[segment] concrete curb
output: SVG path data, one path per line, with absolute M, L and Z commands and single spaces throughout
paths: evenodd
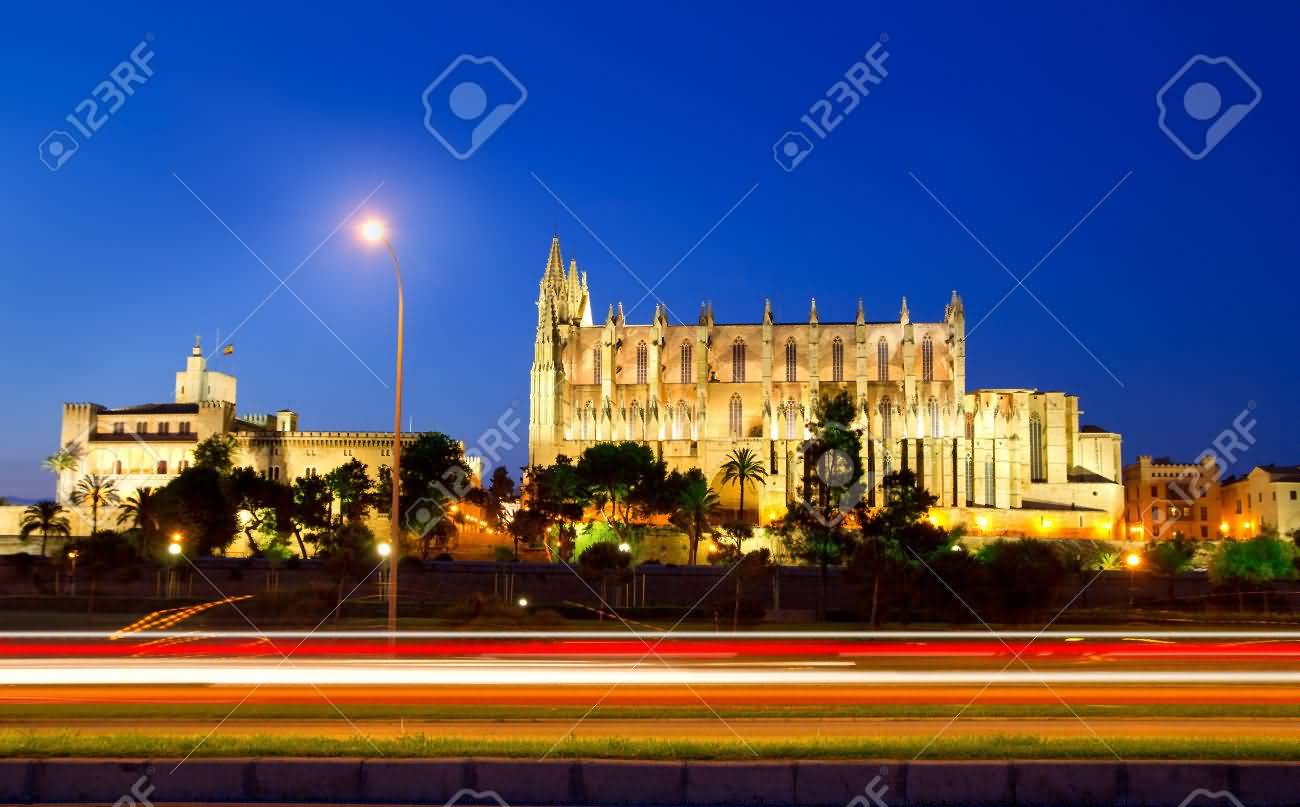
M 1199 805 L 1235 806 L 1226 792 L 1250 807 L 1278 807 L 1295 804 L 1300 787 L 1300 764 L 1279 762 L 929 761 L 904 763 L 866 760 L 788 761 L 688 761 L 464 759 L 246 758 L 242 759 L 88 759 L 0 759 L 0 804 L 95 804 L 131 807 L 181 803 L 196 804 L 282 802 L 374 804 L 601 805 L 605 807 L 640 805 L 823 807 L 936 807 L 962 805 L 1177 807 L 1200 791 Z

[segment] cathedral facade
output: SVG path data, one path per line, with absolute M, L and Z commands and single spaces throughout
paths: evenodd
M 531 377 L 529 464 L 550 464 L 560 454 L 575 458 L 597 441 L 628 440 L 648 442 L 672 469 L 701 468 L 728 509 L 738 506 L 739 489 L 721 482 L 721 467 L 733 450 L 746 447 L 762 460 L 769 474 L 760 491 L 746 491 L 747 518 L 763 524 L 779 518 L 798 499 L 803 476 L 801 444 L 807 437 L 817 397 L 846 392 L 857 402 L 855 427 L 862 430 L 867 505 L 881 502 L 883 476 L 907 468 L 939 499 L 934 518 L 966 526 L 970 534 L 1105 538 L 1122 536 L 1123 495 L 1119 434 L 1080 425 L 1078 396 L 1028 389 L 967 390 L 964 307 L 955 290 L 937 322 L 913 322 L 905 297 L 895 320 L 869 321 L 860 300 L 853 321 L 823 321 L 813 300 L 805 322 L 776 322 L 769 300 L 755 323 L 716 323 L 710 304 L 703 305 L 695 325 L 670 325 L 661 306 L 646 324 L 628 324 L 619 304 L 595 322 L 587 278 L 572 261 L 567 272 L 555 237 L 540 284 L 537 328 Z

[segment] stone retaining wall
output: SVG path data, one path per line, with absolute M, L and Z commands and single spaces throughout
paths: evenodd
M 947 762 L 838 761 L 660 762 L 592 760 L 278 758 L 274 759 L 99 759 L 0 760 L 0 804 L 92 803 L 128 807 L 183 803 L 197 804 L 271 802 L 379 804 L 598 805 L 825 805 L 829 807 L 920 807 L 996 805 L 1071 807 L 1078 805 L 1173 807 L 1277 807 L 1296 804 L 1300 786 L 1300 764 L 1237 762 L 977 761 Z

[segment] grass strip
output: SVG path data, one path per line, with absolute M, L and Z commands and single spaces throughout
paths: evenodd
M 394 739 L 356 737 L 339 739 L 263 735 L 247 737 L 214 736 L 201 743 L 202 735 L 165 737 L 126 733 L 33 732 L 0 730 L 0 757 L 23 758 L 87 757 L 180 758 L 192 752 L 201 757 L 377 757 L 411 758 L 478 757 L 541 758 L 553 745 L 548 740 L 528 739 L 515 741 L 412 735 Z M 941 737 L 925 749 L 922 759 L 1115 759 L 1191 760 L 1195 759 L 1300 761 L 1300 740 L 1276 738 L 1209 739 L 1106 737 L 1104 743 L 1095 738 L 1055 738 L 993 734 L 985 736 Z M 575 738 L 563 742 L 553 750 L 550 757 L 667 760 L 715 760 L 774 759 L 912 759 L 926 744 L 927 738 L 828 738 L 784 741 L 668 741 L 625 738 Z

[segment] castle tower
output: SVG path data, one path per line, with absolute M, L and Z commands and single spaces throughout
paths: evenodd
M 529 453 L 530 461 L 547 463 L 553 460 L 557 446 L 564 436 L 564 365 L 562 356 L 563 340 L 561 325 L 568 312 L 572 283 L 565 275 L 558 236 L 552 238 L 549 256 L 540 282 L 537 302 L 538 318 L 530 380 Z M 580 290 L 585 294 L 585 282 Z
M 176 373 L 174 401 L 178 403 L 195 403 L 209 401 L 224 401 L 232 404 L 236 404 L 236 380 L 234 376 L 207 369 L 207 361 L 203 354 L 199 337 L 196 336 L 194 345 L 186 362 L 186 370 Z

